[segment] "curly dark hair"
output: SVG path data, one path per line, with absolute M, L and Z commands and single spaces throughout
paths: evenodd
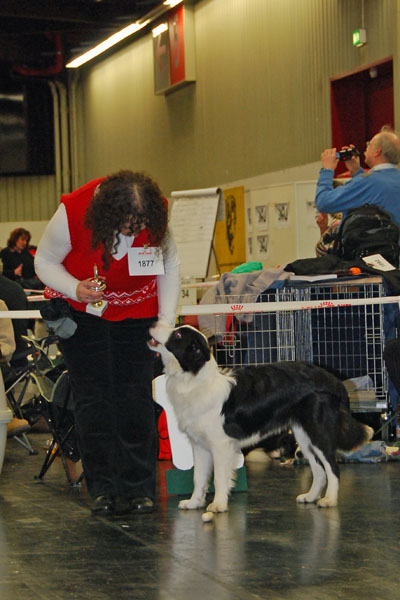
M 29 245 L 31 239 L 31 235 L 29 231 L 23 228 L 17 228 L 12 231 L 7 242 L 7 246 L 10 248 L 15 248 L 17 241 L 20 237 L 24 237 L 27 241 L 27 245 Z
M 167 227 L 168 215 L 167 207 L 162 193 L 157 183 L 152 180 L 148 174 L 126 170 L 122 170 L 109 176 L 101 182 L 97 188 L 85 214 L 84 226 L 92 230 L 92 248 L 96 249 L 102 243 L 104 247 L 102 257 L 104 268 L 108 269 L 112 255 L 116 252 L 122 229 L 128 226 L 130 235 L 138 234 L 144 224 L 149 231 L 149 240 L 152 245 L 159 246 L 164 236 Z

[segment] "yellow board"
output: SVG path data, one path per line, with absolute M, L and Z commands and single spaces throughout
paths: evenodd
M 235 267 L 246 261 L 245 232 L 244 186 L 224 190 L 225 216 L 225 221 L 217 221 L 215 231 L 215 241 L 216 257 L 221 273 L 230 271 Z

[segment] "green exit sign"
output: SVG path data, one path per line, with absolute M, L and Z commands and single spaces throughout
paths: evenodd
M 366 42 L 366 30 L 364 29 L 358 29 L 353 31 L 352 36 L 353 42 L 353 46 L 358 47 L 359 47 L 363 46 Z

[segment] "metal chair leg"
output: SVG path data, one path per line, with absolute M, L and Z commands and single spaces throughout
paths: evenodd
M 37 455 L 38 451 L 33 448 L 26 434 L 22 433 L 23 434 L 19 434 L 10 436 L 10 439 L 14 439 L 19 443 L 25 448 L 28 450 L 30 455 Z

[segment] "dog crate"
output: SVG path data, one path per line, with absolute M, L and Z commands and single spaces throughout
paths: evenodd
M 232 367 L 261 364 L 285 360 L 303 360 L 324 367 L 344 381 L 349 394 L 351 411 L 355 413 L 385 413 L 388 409 L 388 381 L 383 357 L 384 341 L 384 304 L 346 305 L 346 300 L 380 298 L 386 294 L 380 277 L 307 284 L 297 282 L 280 289 L 269 290 L 257 297 L 249 295 L 219 297 L 219 301 L 231 305 L 235 313 L 206 316 L 206 334 L 212 343 L 216 360 L 221 367 Z M 283 308 L 272 312 L 236 312 L 235 306 L 257 302 L 280 302 Z M 298 310 L 284 310 L 284 303 L 292 301 L 302 302 L 305 306 Z M 308 301 L 319 301 L 321 308 L 306 309 Z M 340 300 L 343 306 L 330 306 L 333 300 Z
M 216 315 L 212 318 L 212 338 L 216 360 L 220 366 L 227 367 L 262 364 L 286 360 L 296 360 L 296 326 L 295 313 L 291 311 L 280 310 L 275 312 L 260 312 L 236 313 L 229 315 Z M 293 290 L 285 288 L 274 290 L 270 290 L 257 297 L 252 295 L 240 296 L 220 296 L 221 302 L 234 306 L 247 303 L 262 302 L 279 302 L 283 303 L 293 300 Z
M 384 304 L 353 305 L 301 311 L 296 315 L 299 322 L 298 329 L 302 332 L 301 338 L 296 345 L 297 351 L 296 356 L 298 360 L 306 360 L 325 368 L 345 381 L 349 394 L 351 411 L 356 412 L 382 412 L 388 408 L 388 387 L 387 374 L 384 362 L 383 353 L 385 343 L 384 326 Z M 331 300 L 341 300 L 345 305 L 346 300 L 380 298 L 386 294 L 380 278 L 369 278 L 352 281 L 294 287 L 294 298 L 299 301 L 317 300 L 328 307 Z

